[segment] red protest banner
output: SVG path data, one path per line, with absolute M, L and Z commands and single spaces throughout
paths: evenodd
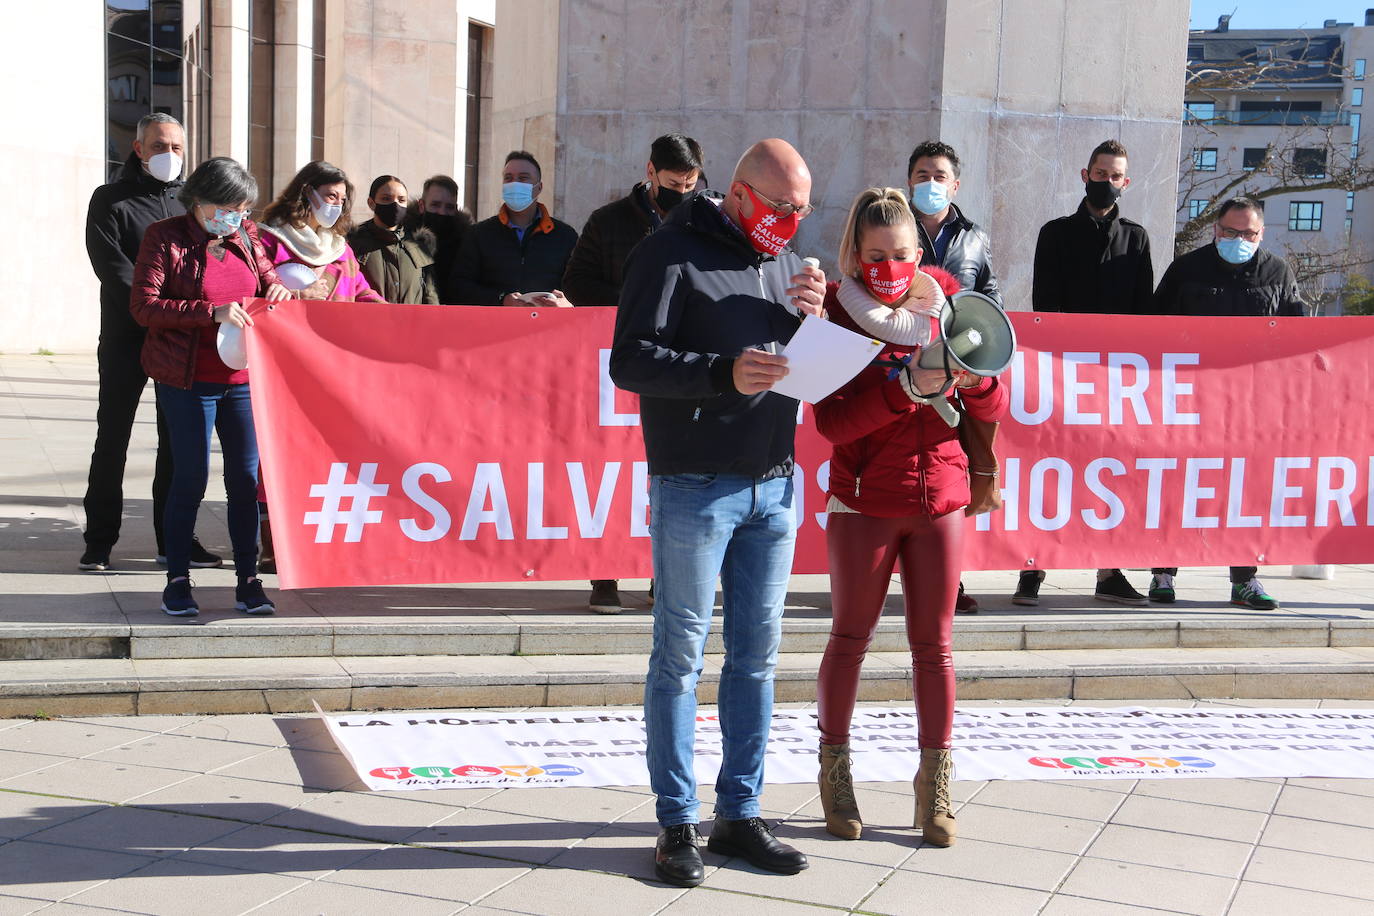
M 248 342 L 255 411 L 282 587 L 649 576 L 647 477 L 635 397 L 612 387 L 607 374 L 614 310 L 396 306 L 292 300 L 270 308 L 259 300 Z M 1374 465 L 1374 424 L 1364 400 L 1374 381 L 1374 323 L 1359 319 L 1192 319 L 1014 313 L 1021 348 L 1007 381 L 1013 408 L 999 439 L 1005 509 L 971 521 L 965 568 L 1367 562 L 1374 554 L 1374 514 L 1369 497 Z M 829 450 L 804 406 L 798 431 L 797 494 L 799 526 L 796 572 L 825 572 L 824 516 Z

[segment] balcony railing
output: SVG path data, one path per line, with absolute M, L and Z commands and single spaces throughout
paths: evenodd
M 1200 112 L 1184 111 L 1184 123 L 1223 126 L 1347 126 L 1351 123 L 1349 111 L 1257 111 L 1219 110 L 1208 114 Z

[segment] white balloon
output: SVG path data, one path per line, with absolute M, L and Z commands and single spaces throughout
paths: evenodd
M 244 329 L 230 323 L 223 323 L 218 326 L 217 337 L 217 348 L 220 359 L 229 368 L 235 370 L 247 369 L 247 356 Z
M 315 271 L 307 265 L 297 262 L 288 262 L 276 266 L 277 274 L 282 283 L 287 289 L 295 291 L 307 288 L 317 281 L 318 277 Z

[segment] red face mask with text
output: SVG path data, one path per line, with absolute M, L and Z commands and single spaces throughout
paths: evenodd
M 778 217 L 771 207 L 757 196 L 748 186 L 743 185 L 753 205 L 753 216 L 745 216 L 741 211 L 740 220 L 744 231 L 753 247 L 761 253 L 776 256 L 782 252 L 795 234 L 799 223 L 799 217 L 795 212 L 784 218 Z
M 911 287 L 917 267 L 914 261 L 888 260 L 876 263 L 862 264 L 862 277 L 866 287 L 872 296 L 882 302 L 890 305 L 899 301 L 906 296 Z

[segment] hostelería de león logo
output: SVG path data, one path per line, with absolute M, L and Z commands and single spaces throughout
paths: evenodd
M 1101 774 L 1105 771 L 1119 772 L 1124 770 L 1166 772 L 1173 771 L 1181 773 L 1191 770 L 1209 769 L 1216 766 L 1215 762 L 1195 756 L 1137 757 L 1110 756 L 1094 757 L 1080 756 L 1062 757 L 1035 756 L 1026 759 L 1033 766 L 1070 771 L 1064 775 L 1080 775 Z
M 479 764 L 464 764 L 452 766 L 434 765 L 406 766 L 402 765 L 378 767 L 371 770 L 370 775 L 376 778 L 395 780 L 444 780 L 453 779 L 519 781 L 529 781 L 547 777 L 552 781 L 581 775 L 585 771 L 575 766 L 556 763 L 545 763 L 541 765 L 517 764 L 489 765 Z

